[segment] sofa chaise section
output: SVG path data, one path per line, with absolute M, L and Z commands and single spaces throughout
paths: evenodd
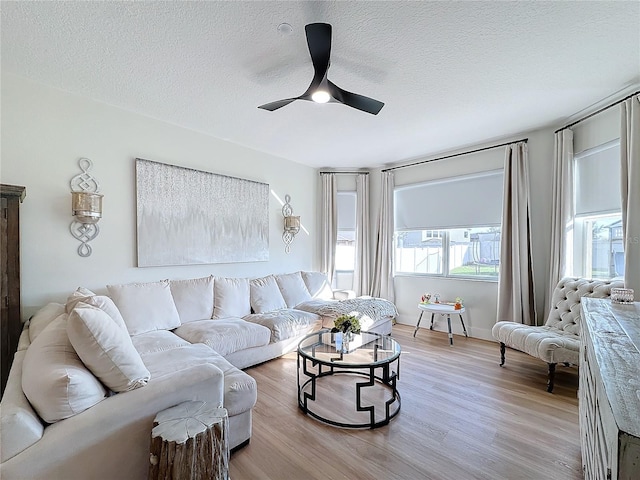
M 147 478 L 150 432 L 154 416 L 160 411 L 188 400 L 200 400 L 219 405 L 223 402 L 224 376 L 221 369 L 211 363 L 179 366 L 175 371 L 151 378 L 146 386 L 121 394 L 111 395 L 92 407 L 76 415 L 50 425 L 41 423 L 42 431 L 38 439 L 35 421 L 38 417 L 31 407 L 23 392 L 20 378 L 24 351 L 15 356 L 10 377 L 1 403 L 2 420 L 0 436 L 2 445 L 2 462 L 0 466 L 0 476 L 3 480 L 48 478 L 73 479 Z M 29 335 L 26 329 L 21 336 Z
M 251 436 L 251 411 L 257 400 L 257 384 L 252 377 L 234 366 L 219 354 L 203 343 L 190 343 L 182 338 L 179 343 L 173 339 L 177 336 L 170 332 L 153 332 L 149 334 L 143 334 L 133 337 L 134 343 L 151 374 L 151 378 L 159 378 L 177 374 L 190 366 L 201 365 L 214 365 L 222 372 L 223 378 L 222 389 L 223 395 L 221 404 L 226 408 L 229 416 L 229 448 L 234 449 L 248 442 Z
M 321 317 L 323 328 L 332 328 L 336 318 L 341 315 L 348 314 L 356 316 L 359 320 L 363 331 L 385 335 L 391 334 L 393 321 L 397 315 L 396 306 L 391 302 L 384 299 L 368 296 L 355 297 L 354 292 L 341 290 L 333 291 L 324 274 L 319 272 L 300 272 L 311 297 L 295 306 L 296 309 L 316 313 Z

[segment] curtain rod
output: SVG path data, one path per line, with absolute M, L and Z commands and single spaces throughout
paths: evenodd
M 362 174 L 367 175 L 370 173 L 367 171 L 320 171 L 319 173 L 320 175 L 331 174 L 344 174 L 355 175 Z
M 580 123 L 619 104 L 636 95 L 640 94 L 640 90 L 629 95 L 606 106 L 601 108 L 596 111 L 589 114 L 584 117 L 577 120 L 559 129 L 554 132 L 556 134 L 561 131 L 572 127 L 579 123 Z
M 508 142 L 497 145 L 485 147 L 480 148 L 469 151 L 463 152 L 427 160 L 412 163 L 388 168 L 380 171 L 385 172 L 403 168 L 410 167 L 422 164 L 456 157 L 480 152 L 488 150 L 502 147 L 510 145 L 514 143 L 524 142 L 528 142 L 528 138 L 524 138 L 524 139 Z

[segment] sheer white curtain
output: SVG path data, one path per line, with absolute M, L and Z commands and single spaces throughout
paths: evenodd
M 569 263 L 573 258 L 574 186 L 574 167 L 573 130 L 566 129 L 556 133 L 554 141 L 555 145 L 553 175 L 551 226 L 551 252 L 548 289 L 545 306 L 545 311 L 550 312 L 552 293 L 559 280 L 570 272 Z
M 355 254 L 356 256 L 355 265 L 353 287 L 357 295 L 368 295 L 370 284 L 370 253 L 369 244 L 370 234 L 369 203 L 369 174 L 358 174 L 356 177 L 356 249 Z
M 625 287 L 634 289 L 636 301 L 640 296 L 640 95 L 634 95 L 621 104 L 621 135 L 620 139 L 621 157 L 621 185 L 622 207 L 622 220 L 625 255 Z
M 321 271 L 325 273 L 330 284 L 332 283 L 335 271 L 335 257 L 337 237 L 337 196 L 336 175 L 332 173 L 321 173 L 322 188 L 321 211 Z
M 535 324 L 536 313 L 535 307 L 529 200 L 528 150 L 525 141 L 508 145 L 506 152 L 504 174 L 504 188 L 500 261 L 500 272 L 498 286 L 498 320 L 510 320 L 529 325 Z
M 393 302 L 395 298 L 393 284 L 393 246 L 394 224 L 394 177 L 392 172 L 382 172 L 381 201 L 378 222 L 374 259 L 374 265 L 371 292 L 372 296 L 384 298 Z

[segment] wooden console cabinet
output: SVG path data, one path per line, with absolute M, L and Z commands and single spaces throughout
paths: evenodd
M 636 480 L 640 478 L 640 302 L 632 305 L 613 305 L 610 300 L 588 298 L 584 297 L 581 304 L 582 310 L 579 393 L 579 408 L 582 462 L 585 480 L 600 480 L 613 479 Z
M 0 271 L 1 281 L 0 302 L 1 320 L 0 343 L 0 396 L 4 390 L 22 327 L 20 301 L 20 262 L 19 207 L 25 196 L 25 187 L 1 184 L 0 189 L 0 202 L 1 207 L 0 222 Z

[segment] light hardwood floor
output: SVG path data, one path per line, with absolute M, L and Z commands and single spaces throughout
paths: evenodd
M 506 366 L 499 368 L 499 349 L 496 343 L 459 336 L 454 336 L 454 346 L 450 347 L 445 333 L 420 329 L 416 339 L 412 337 L 413 327 L 396 324 L 392 334 L 402 346 L 399 388 L 402 399 L 401 412 L 387 426 L 372 430 L 342 429 L 325 425 L 304 414 L 297 406 L 296 357 L 294 353 L 246 370 L 258 383 L 258 402 L 253 411 L 253 435 L 250 444 L 232 455 L 230 465 L 231 480 L 364 479 L 442 479 L 453 480 L 476 479 L 566 479 L 582 479 L 578 420 L 577 389 L 578 377 L 576 368 L 557 368 L 554 394 L 546 393 L 546 364 L 523 353 L 507 349 Z

